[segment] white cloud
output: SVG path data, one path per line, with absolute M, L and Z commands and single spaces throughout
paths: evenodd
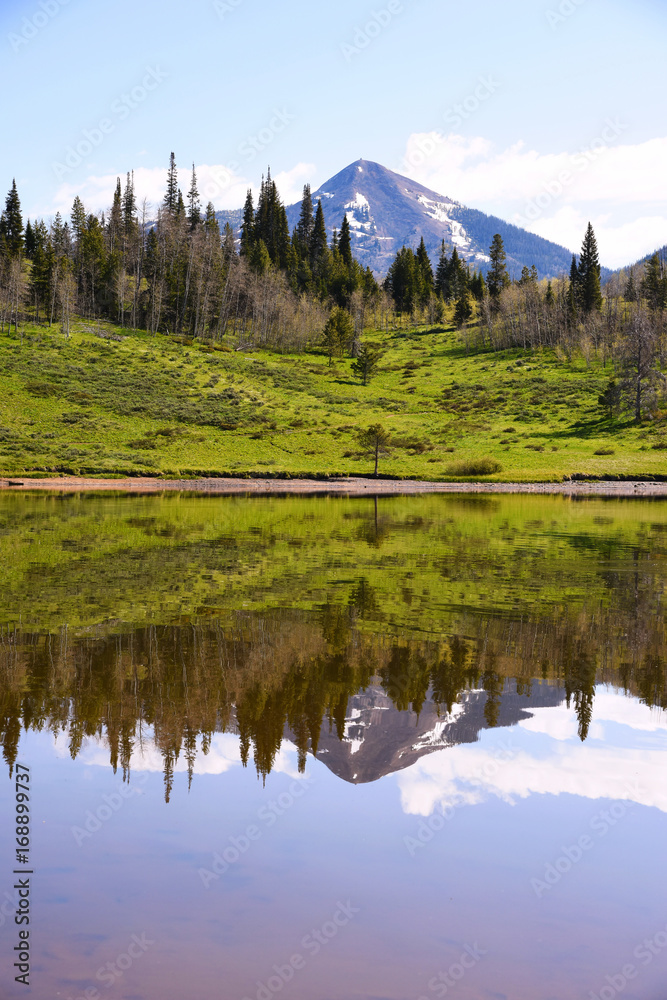
M 622 144 L 627 125 L 611 118 L 585 146 L 575 152 L 565 151 L 543 154 L 531 149 L 521 141 L 501 150 L 484 138 L 437 133 L 415 133 L 409 137 L 400 170 L 422 184 L 467 205 L 511 221 L 531 231 L 578 251 L 589 218 L 596 228 L 602 261 L 609 267 L 631 262 L 667 242 L 667 190 L 664 184 L 664 164 L 667 159 L 667 136 L 634 145 Z
M 217 210 L 242 208 L 248 188 L 252 188 L 256 197 L 259 185 L 246 176 L 220 164 L 201 164 L 196 166 L 198 188 L 203 206 L 210 200 Z M 81 181 L 65 181 L 58 189 L 51 204 L 31 213 L 31 215 L 49 217 L 60 211 L 63 216 L 69 215 L 75 197 L 79 195 L 88 211 L 95 212 L 108 209 L 112 201 L 118 175 L 113 173 L 100 175 L 90 174 Z M 167 172 L 164 167 L 140 167 L 134 170 L 135 189 L 138 206 L 146 199 L 149 207 L 149 217 L 154 217 L 165 193 Z M 314 164 L 299 162 L 291 169 L 277 174 L 275 179 L 283 202 L 288 205 L 301 199 L 303 184 L 313 176 L 315 169 Z M 185 199 L 190 185 L 191 171 L 187 169 L 179 169 L 179 183 Z M 121 184 L 125 186 L 125 174 L 121 174 Z
M 424 757 L 397 776 L 403 810 L 408 814 L 430 816 L 436 809 L 480 802 L 492 796 L 510 802 L 537 794 L 559 795 L 568 794 L 586 798 L 631 801 L 667 812 L 667 788 L 664 781 L 666 751 L 667 717 L 621 694 L 598 688 L 594 711 L 595 720 L 586 743 L 579 742 L 573 711 L 564 706 L 531 709 L 532 718 L 502 735 L 514 751 L 502 760 L 490 744 L 493 737 L 488 733 L 480 744 L 455 747 Z M 630 738 L 631 745 L 615 745 L 605 722 L 617 723 L 638 734 Z M 662 748 L 652 739 L 642 734 L 660 733 Z M 554 741 L 545 753 L 544 736 Z

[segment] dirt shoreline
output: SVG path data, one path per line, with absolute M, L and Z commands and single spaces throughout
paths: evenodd
M 571 496 L 632 497 L 644 496 L 667 497 L 667 482 L 610 482 L 510 483 L 464 483 L 348 478 L 327 480 L 293 479 L 288 480 L 216 478 L 207 479 L 173 480 L 150 478 L 99 479 L 80 477 L 34 479 L 17 477 L 0 479 L 0 489 L 18 492 L 37 491 L 71 492 L 112 491 L 135 494 L 178 492 L 218 495 L 247 494 L 253 495 L 320 494 L 360 496 L 365 495 L 409 495 L 439 493 L 518 494 L 549 494 Z

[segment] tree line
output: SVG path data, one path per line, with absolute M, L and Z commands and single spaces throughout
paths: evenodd
M 88 212 L 79 196 L 75 197 L 68 220 L 57 213 L 48 227 L 42 218 L 24 225 L 16 182 L 12 183 L 0 221 L 0 328 L 18 327 L 27 309 L 36 323 L 59 324 L 68 334 L 73 316 L 102 317 L 134 328 L 216 340 L 230 335 L 238 341 L 280 348 L 299 349 L 321 336 L 330 309 L 343 307 L 353 318 L 357 330 L 363 329 L 366 307 L 381 292 L 370 269 L 364 270 L 352 255 L 349 223 L 346 216 L 329 244 L 321 202 L 314 207 L 309 186 L 305 186 L 299 222 L 290 235 L 285 209 L 270 173 L 263 179 L 256 206 L 248 191 L 239 241 L 228 223 L 221 232 L 212 203 L 201 205 L 194 165 L 185 199 L 180 188 L 174 153 L 170 157 L 165 194 L 155 219 L 151 219 L 146 201 L 138 207 L 133 175 L 128 173 L 123 186 L 119 177 L 109 211 L 100 213 Z

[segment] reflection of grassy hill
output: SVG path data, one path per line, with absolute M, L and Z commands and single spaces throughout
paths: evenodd
M 84 630 L 109 623 L 109 629 L 205 619 L 241 609 L 262 613 L 284 608 L 312 611 L 328 603 L 345 603 L 362 580 L 373 591 L 374 603 L 365 617 L 369 627 L 437 636 L 466 614 L 511 617 L 573 614 L 590 605 L 613 606 L 633 583 L 639 565 L 645 591 L 657 602 L 663 590 L 667 550 L 667 510 L 661 502 L 573 501 L 557 496 L 440 496 L 380 498 L 376 508 L 373 499 L 200 497 L 184 494 L 165 496 L 6 494 L 0 495 L 0 624 L 40 629 Z
M 585 500 L 528 495 L 395 497 L 374 499 L 200 497 L 186 494 L 138 496 L 4 493 L 0 497 L 0 738 L 7 762 L 14 761 L 21 725 L 68 729 L 74 755 L 85 735 L 106 734 L 113 763 L 128 765 L 138 722 L 152 726 L 164 759 L 168 793 L 175 759 L 183 752 L 191 762 L 216 729 L 235 727 L 262 774 L 269 771 L 287 725 L 295 736 L 302 758 L 316 744 L 323 718 L 342 734 L 349 698 L 375 677 L 398 708 L 419 712 L 427 697 L 448 711 L 466 688 L 484 689 L 486 725 L 497 725 L 503 688 L 510 678 L 520 695 L 529 694 L 534 677 L 565 687 L 583 737 L 589 728 L 595 681 L 622 685 L 651 704 L 667 706 L 664 595 L 667 576 L 667 506 L 662 502 Z
M 173 476 L 224 474 L 355 474 L 373 471 L 368 458 L 358 453 L 357 429 L 379 421 L 391 430 L 396 443 L 380 469 L 388 475 L 435 479 L 451 478 L 448 467 L 466 459 L 495 458 L 503 468 L 492 480 L 543 481 L 574 474 L 649 475 L 666 473 L 662 424 L 644 427 L 607 419 L 596 401 L 612 372 L 594 358 L 566 360 L 548 351 L 466 352 L 451 327 L 372 334 L 385 350 L 381 371 L 366 388 L 353 378 L 349 358 L 329 368 L 321 353 L 288 356 L 256 351 L 249 354 L 177 342 L 172 339 L 78 322 L 70 341 L 41 328 L 28 328 L 22 344 L 15 335 L 0 335 L 0 473 L 163 474 Z

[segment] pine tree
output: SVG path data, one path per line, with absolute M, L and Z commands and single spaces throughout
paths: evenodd
M 376 372 L 383 352 L 375 345 L 369 344 L 364 344 L 359 349 L 355 360 L 352 365 L 352 371 L 356 376 L 361 378 L 364 385 L 367 385 Z
M 328 247 L 327 244 L 326 225 L 321 200 L 318 200 L 317 208 L 309 245 L 309 254 L 311 267 L 315 273 L 319 263 L 323 258 Z
M 327 351 L 330 367 L 334 357 L 339 357 L 350 348 L 354 335 L 354 325 L 351 317 L 347 311 L 339 307 L 334 307 L 324 328 L 323 341 Z
M 630 267 L 627 280 L 624 291 L 624 298 L 629 302 L 636 302 L 638 298 L 637 294 L 637 290 L 634 273 L 634 268 Z
M 470 290 L 473 296 L 476 301 L 483 301 L 486 288 L 484 277 L 481 271 L 479 272 L 475 272 L 470 280 Z
M 23 251 L 24 241 L 24 230 L 20 202 L 15 180 L 13 180 L 12 186 L 6 198 L 3 225 L 5 243 L 9 256 L 13 258 L 19 257 Z
M 451 297 L 449 286 L 449 271 L 450 263 L 446 251 L 446 247 L 444 239 L 442 239 L 440 254 L 435 277 L 435 290 L 442 297 L 445 302 L 449 301 Z
M 429 256 L 422 236 L 420 243 L 415 256 L 418 272 L 419 284 L 419 298 L 421 306 L 425 306 L 434 292 L 434 281 L 432 268 Z
M 551 281 L 549 279 L 547 286 L 545 297 L 545 303 L 548 308 L 552 308 L 555 303 L 555 298 Z
M 463 327 L 472 318 L 473 312 L 473 308 L 470 299 L 470 294 L 468 280 L 463 280 L 457 301 L 454 314 L 454 323 L 459 328 Z
M 310 185 L 306 184 L 303 189 L 303 193 L 300 216 L 296 229 L 296 234 L 301 247 L 301 256 L 305 256 L 309 251 L 310 244 L 314 223 L 313 205 Z
M 642 292 L 647 300 L 649 307 L 652 311 L 661 311 L 667 306 L 667 274 L 664 273 L 658 252 L 656 252 L 645 265 L 645 270 L 641 285 Z
M 353 259 L 351 241 L 351 234 L 347 214 L 345 214 L 341 227 L 340 235 L 338 243 L 338 248 L 342 259 L 346 266 L 350 269 Z
M 109 241 L 109 249 L 112 253 L 116 251 L 124 228 L 122 202 L 121 180 L 118 176 L 108 224 L 107 225 L 107 230 Z
M 582 246 L 579 263 L 580 300 L 583 312 L 588 313 L 602 308 L 602 298 L 600 282 L 600 276 L 601 272 L 596 238 L 591 223 L 589 222 Z
M 568 306 L 568 314 L 571 320 L 575 320 L 581 301 L 581 278 L 577 262 L 576 255 L 573 254 L 570 269 L 567 304 Z
M 123 196 L 123 213 L 124 233 L 127 241 L 134 235 L 137 226 L 136 211 L 136 201 L 134 185 L 134 173 L 127 172 L 126 179 L 126 184 Z
M 36 245 L 35 233 L 29 219 L 27 219 L 24 236 L 24 244 L 25 254 L 28 259 L 32 259 L 34 256 Z
M 491 261 L 491 266 L 487 274 L 487 285 L 491 299 L 497 301 L 503 289 L 510 285 L 510 280 L 505 263 L 506 257 L 502 238 L 500 234 L 496 234 L 493 238 L 489 253 Z
M 194 231 L 201 222 L 201 211 L 200 198 L 197 186 L 197 180 L 194 162 L 192 168 L 191 183 L 188 195 L 188 209 L 187 214 L 190 230 Z
M 468 270 L 464 262 L 460 258 L 456 247 L 454 247 L 449 264 L 448 286 L 450 299 L 458 299 L 464 287 L 468 286 Z
M 417 264 L 412 249 L 404 246 L 397 254 L 389 270 L 384 283 L 385 288 L 393 298 L 395 306 L 401 313 L 411 313 L 417 304 L 419 293 L 419 280 Z
M 170 161 L 168 170 L 167 187 L 163 202 L 163 206 L 165 210 L 169 215 L 175 215 L 178 203 L 178 184 L 177 171 L 175 159 L 175 154 L 171 152 L 170 157 Z
M 241 226 L 240 249 L 241 256 L 249 256 L 253 245 L 255 241 L 254 230 L 254 222 L 255 216 L 252 193 L 251 189 L 248 189 L 243 212 L 243 221 Z

